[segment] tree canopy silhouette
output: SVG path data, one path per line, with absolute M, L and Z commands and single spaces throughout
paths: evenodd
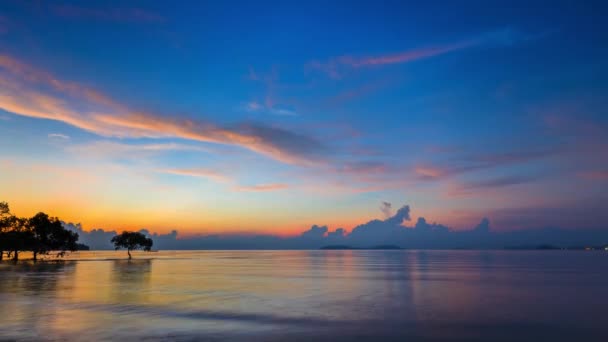
M 132 257 L 131 250 L 142 249 L 145 251 L 150 251 L 153 245 L 152 239 L 148 238 L 143 234 L 138 232 L 133 232 L 123 231 L 122 233 L 113 237 L 111 241 L 114 245 L 116 250 L 123 248 L 127 249 L 128 255 L 130 260 Z
M 8 203 L 4 202 L 0 202 L 0 260 L 2 260 L 6 251 L 9 258 L 12 256 L 13 260 L 18 260 L 20 251 L 31 251 L 35 262 L 38 256 L 48 254 L 52 251 L 56 251 L 58 256 L 63 256 L 66 251 L 74 251 L 78 249 L 77 243 L 78 239 L 78 234 L 69 230 L 64 228 L 60 220 L 55 217 L 50 217 L 46 214 L 41 212 L 29 219 L 17 217 L 11 213 Z
M 78 248 L 77 244 L 78 234 L 74 232 L 65 229 L 59 219 L 55 217 L 50 217 L 46 214 L 41 212 L 28 220 L 28 225 L 33 235 L 31 250 L 33 253 L 33 258 L 36 262 L 38 254 L 47 254 L 51 251 L 58 251 L 58 255 L 63 255 L 67 251 L 76 251 Z

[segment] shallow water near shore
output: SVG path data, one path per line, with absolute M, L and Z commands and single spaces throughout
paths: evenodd
M 499 340 L 608 341 L 608 253 L 575 251 L 485 251 L 345 250 L 341 251 L 162 251 L 155 253 L 134 253 L 134 259 L 129 261 L 124 251 L 82 252 L 73 253 L 59 262 L 1 262 L 0 270 L 0 340 L 68 340 L 89 341 L 112 340 L 263 340 L 406 340 L 440 341 Z

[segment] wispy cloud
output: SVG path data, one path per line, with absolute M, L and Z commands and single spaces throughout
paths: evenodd
M 293 110 L 288 109 L 284 108 L 272 108 L 270 111 L 270 113 L 277 115 L 284 116 L 297 116 L 298 114 Z
M 263 107 L 259 102 L 255 101 L 250 101 L 252 102 L 247 103 L 246 108 L 248 111 L 252 111 L 253 112 L 261 110 Z
M 273 66 L 270 72 L 266 73 L 259 73 L 250 66 L 246 78 L 251 81 L 255 81 L 262 84 L 265 93 L 261 100 L 258 98 L 249 102 L 245 106 L 245 110 L 252 112 L 261 112 L 281 116 L 297 116 L 298 112 L 291 106 L 287 105 L 277 97 L 277 93 L 279 74 L 277 66 Z
M 324 144 L 312 137 L 277 127 L 271 127 L 260 124 L 244 123 L 227 127 L 221 127 L 207 121 L 180 119 L 134 111 L 100 93 L 77 84 L 60 80 L 50 73 L 40 70 L 7 55 L 0 55 L 0 108 L 17 115 L 60 121 L 102 136 L 140 138 L 167 138 L 171 137 L 203 142 L 233 145 L 242 147 L 285 163 L 310 165 L 320 162 L 329 151 Z
M 494 45 L 507 46 L 519 42 L 538 38 L 543 35 L 530 35 L 511 28 L 504 28 L 499 30 L 488 32 L 462 40 L 446 44 L 423 47 L 389 54 L 372 56 L 359 57 L 347 55 L 330 59 L 326 61 L 313 61 L 307 64 L 307 68 L 324 72 L 331 78 L 338 79 L 349 69 L 356 69 L 377 66 L 408 63 L 438 56 L 457 51 L 483 45 Z
M 171 169 L 159 170 L 159 172 L 169 174 L 181 176 L 194 177 L 210 179 L 219 182 L 230 182 L 231 178 L 226 175 L 216 171 L 207 169 L 198 168 L 196 169 Z
M 280 116 L 296 116 L 299 114 L 295 110 L 289 109 L 285 107 L 278 106 L 272 101 L 265 101 L 265 103 L 261 103 L 257 101 L 249 101 L 245 106 L 245 110 L 249 112 L 260 112 L 267 113 Z
M 80 19 L 88 19 L 114 21 L 125 22 L 138 22 L 161 23 L 165 22 L 166 18 L 161 15 L 144 9 L 136 8 L 103 8 L 84 7 L 69 5 L 63 5 L 53 4 L 51 7 L 51 11 L 57 16 Z
M 261 184 L 246 186 L 238 186 L 235 188 L 237 191 L 252 192 L 260 192 L 273 191 L 287 189 L 288 185 L 287 184 L 277 183 L 271 183 L 269 184 Z
M 599 170 L 598 171 L 594 171 L 582 172 L 578 175 L 582 178 L 590 180 L 608 180 L 608 170 Z
M 501 166 L 527 162 L 548 157 L 557 153 L 559 149 L 554 148 L 550 149 L 543 149 L 527 151 L 513 151 L 501 153 L 485 154 L 475 154 L 459 156 L 456 158 L 439 163 L 420 164 L 414 167 L 414 173 L 422 180 L 436 180 L 448 178 L 463 173 L 485 169 L 495 168 Z
M 135 144 L 135 143 L 128 144 L 104 140 L 85 144 L 71 145 L 65 148 L 68 152 L 91 158 L 130 158 L 128 159 L 146 157 L 150 155 L 164 152 L 185 151 L 207 152 L 211 151 L 208 148 L 197 146 L 174 143 Z
M 348 101 L 360 99 L 369 94 L 375 92 L 384 87 L 388 85 L 391 82 L 388 80 L 382 80 L 380 81 L 370 82 L 354 88 L 343 91 L 334 96 L 330 97 L 326 101 L 328 105 L 338 105 Z
M 69 140 L 71 138 L 67 135 L 58 133 L 50 133 L 49 135 L 48 133 L 48 138 L 51 139 Z
M 286 189 L 290 186 L 286 185 L 288 184 L 280 183 L 256 184 L 252 185 L 236 185 L 236 181 L 231 177 L 223 173 L 214 170 L 202 168 L 197 168 L 193 169 L 168 169 L 158 170 L 158 172 L 179 176 L 202 178 L 209 179 L 221 183 L 228 183 L 235 184 L 232 188 L 234 191 L 245 192 L 261 192 L 274 191 Z
M 479 181 L 467 182 L 456 186 L 448 192 L 448 195 L 452 197 L 457 197 L 471 195 L 479 191 L 501 188 L 528 183 L 539 178 L 535 175 L 531 175 L 525 176 L 520 175 L 516 176 L 506 176 L 493 178 Z

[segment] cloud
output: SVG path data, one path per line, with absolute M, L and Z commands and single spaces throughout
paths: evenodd
M 514 185 L 521 184 L 529 182 L 538 178 L 539 177 L 533 176 L 508 176 L 506 177 L 500 177 L 482 181 L 465 183 L 464 188 L 467 189 L 478 189 L 491 188 L 504 187 Z
M 422 179 L 436 179 L 445 177 L 447 174 L 452 173 L 448 169 L 435 166 L 426 166 L 423 165 L 415 167 L 414 172 Z
M 59 121 L 102 136 L 129 138 L 178 138 L 195 141 L 239 146 L 284 163 L 307 165 L 322 163 L 329 150 L 324 144 L 314 138 L 281 128 L 251 123 L 243 123 L 227 127 L 220 127 L 208 121 L 181 119 L 134 111 L 98 92 L 77 84 L 59 80 L 49 73 L 39 70 L 6 55 L 0 55 L 0 108 L 17 115 Z M 45 88 L 45 93 L 41 92 L 40 88 Z
M 277 95 L 278 90 L 281 86 L 277 84 L 279 77 L 278 69 L 276 66 L 272 66 L 271 71 L 267 73 L 257 73 L 254 69 L 250 67 L 247 79 L 254 81 L 260 81 L 263 87 L 265 93 L 263 97 L 263 102 L 256 99 L 247 103 L 245 106 L 245 110 L 249 112 L 260 112 L 280 116 L 298 116 L 299 114 L 293 106 L 285 104 Z
M 253 112 L 258 111 L 262 109 L 262 105 L 256 101 L 252 101 L 248 103 L 247 102 L 246 108 L 248 111 L 252 111 Z
M 327 233 L 327 237 L 330 241 L 334 239 L 340 240 L 340 239 L 344 238 L 347 234 L 346 230 L 343 228 L 337 228 L 335 231 L 331 232 L 328 231 Z
M 270 113 L 277 115 L 284 116 L 297 116 L 298 114 L 293 110 L 288 109 L 284 108 L 272 108 L 270 111 Z
M 556 148 L 549 148 L 526 151 L 513 151 L 500 153 L 461 155 L 440 163 L 420 164 L 414 167 L 414 173 L 421 180 L 436 180 L 448 178 L 456 175 L 468 172 L 527 162 L 549 157 L 557 154 L 560 150 Z M 477 187 L 483 187 L 484 183 L 479 183 Z M 503 182 L 508 182 L 508 179 L 504 179 Z M 475 188 L 475 183 L 471 185 Z M 512 178 L 511 181 L 517 181 Z M 494 180 L 498 182 L 501 180 Z M 486 184 L 490 186 L 493 184 Z
M 138 159 L 149 155 L 171 151 L 185 151 L 210 152 L 210 149 L 203 147 L 176 143 L 132 144 L 119 143 L 113 141 L 103 140 L 85 144 L 76 145 L 74 144 L 65 147 L 68 152 L 88 157 L 104 158 L 113 157 L 133 159 Z
M 367 183 L 367 182 L 376 184 L 381 183 L 387 183 L 387 176 L 389 176 L 390 171 L 396 171 L 388 167 L 384 162 L 376 161 L 353 161 L 349 162 L 344 162 L 336 166 L 332 166 L 328 171 L 339 176 L 342 181 L 346 177 L 350 177 L 357 183 Z M 393 183 L 389 181 L 388 183 Z
M 489 232 L 490 228 L 490 223 L 488 218 L 483 218 L 481 222 L 474 228 L 474 231 L 487 232 Z
M 189 177 L 203 178 L 212 180 L 221 183 L 237 183 L 234 179 L 227 175 L 217 171 L 200 168 L 195 169 L 170 169 L 158 170 L 158 172 L 173 175 Z M 269 184 L 241 185 L 234 185 L 232 189 L 236 191 L 247 192 L 261 192 L 276 191 L 286 189 L 290 187 L 286 184 L 280 183 L 267 183 Z
M 446 226 L 440 224 L 434 223 L 429 224 L 424 217 L 419 217 L 417 222 L 413 229 L 417 232 L 428 233 L 437 232 L 442 233 L 446 233 L 450 231 L 450 229 Z
M 53 4 L 51 6 L 51 10 L 55 15 L 63 17 L 87 20 L 101 20 L 123 22 L 136 22 L 159 23 L 164 23 L 166 18 L 156 13 L 147 10 L 136 8 L 100 8 L 82 7 L 70 5 L 61 5 Z
M 581 230 L 590 229 L 604 231 L 608 230 L 608 198 L 603 194 L 595 198 L 587 198 L 572 200 L 566 198 L 560 199 L 559 203 L 538 205 L 534 206 L 490 209 L 485 213 L 496 225 L 505 229 L 530 229 L 542 227 L 563 227 Z M 600 243 L 608 243 L 608 239 L 606 241 Z
M 472 194 L 475 190 L 482 190 L 500 188 L 508 187 L 510 186 L 528 183 L 538 179 L 540 177 L 533 175 L 528 176 L 508 176 L 500 177 L 479 181 L 467 182 L 458 186 L 454 189 L 449 192 L 449 195 L 454 196 L 463 196 Z
M 348 101 L 360 99 L 371 93 L 375 92 L 389 84 L 390 80 L 386 79 L 388 80 L 384 80 L 367 83 L 352 89 L 350 89 L 341 92 L 327 99 L 326 102 L 329 105 L 334 106 L 339 105 L 343 103 Z
M 261 184 L 246 186 L 237 186 L 236 189 L 237 191 L 254 192 L 258 192 L 273 191 L 286 189 L 289 187 L 287 184 L 277 183 L 270 183 L 268 184 Z
M 471 248 L 475 249 L 515 247 L 520 246 L 533 247 L 547 244 L 564 247 L 591 245 L 600 245 L 608 243 L 608 229 L 584 229 L 585 224 L 596 219 L 588 214 L 601 209 L 606 212 L 605 204 L 597 204 L 586 208 L 560 208 L 555 210 L 523 209 L 513 209 L 490 213 L 501 221 L 505 214 L 510 216 L 513 224 L 518 220 L 520 224 L 530 219 L 529 215 L 536 216 L 551 216 L 563 223 L 563 213 L 574 214 L 567 223 L 572 224 L 571 229 L 555 228 L 545 228 L 538 226 L 534 228 L 506 231 L 494 231 L 488 218 L 484 218 L 472 228 L 467 230 L 455 230 L 438 223 L 429 223 L 421 216 L 413 227 L 404 226 L 402 222 L 410 220 L 410 206 L 403 206 L 395 215 L 383 220 L 373 220 L 358 226 L 349 234 L 341 227 L 331 232 L 328 227 L 316 225 L 296 236 L 290 237 L 282 237 L 270 235 L 248 235 L 244 234 L 232 235 L 206 235 L 183 237 L 175 230 L 165 234 L 152 233 L 144 228 L 139 231 L 153 239 L 155 248 L 167 250 L 184 249 L 315 249 L 329 245 L 347 245 L 355 247 L 371 247 L 381 245 L 395 245 L 404 248 L 426 248 L 435 249 L 458 248 Z M 67 228 L 79 233 L 80 241 L 95 249 L 113 249 L 109 241 L 117 232 L 100 229 L 85 231 L 80 224 L 63 223 Z
M 590 180 L 608 180 L 608 170 L 602 170 L 598 171 L 591 171 L 579 173 L 579 176 L 585 179 Z
M 326 226 L 321 226 L 313 225 L 309 230 L 302 232 L 301 237 L 305 239 L 318 240 L 324 238 L 328 231 L 328 227 Z
M 252 101 L 248 102 L 245 106 L 245 110 L 249 112 L 264 112 L 280 116 L 298 116 L 298 114 L 295 110 L 284 107 L 280 107 L 275 104 L 271 101 L 268 100 L 263 104 L 257 101 Z
M 521 41 L 525 41 L 542 37 L 544 35 L 530 35 L 511 28 L 505 28 L 488 32 L 462 40 L 446 44 L 418 48 L 399 52 L 392 54 L 362 57 L 357 57 L 348 55 L 330 59 L 326 62 L 314 61 L 308 63 L 307 68 L 319 70 L 327 74 L 330 78 L 339 79 L 347 69 L 355 69 L 396 64 L 403 64 L 434 57 L 461 50 L 483 45 L 490 46 L 509 46 Z
M 71 138 L 67 135 L 58 133 L 50 133 L 49 135 L 48 133 L 48 138 L 51 139 L 68 140 Z
M 202 178 L 210 179 L 219 182 L 227 182 L 231 181 L 231 178 L 219 172 L 207 169 L 197 168 L 199 169 L 173 169 L 159 170 L 159 172 L 167 174 L 182 176 Z
M 345 57 L 341 58 L 340 62 L 356 68 L 379 65 L 407 63 L 421 59 L 432 57 L 444 54 L 450 52 L 463 49 L 480 44 L 478 41 L 470 40 L 447 45 L 424 48 L 406 51 L 391 55 L 384 55 L 380 56 L 359 58 Z
M 405 220 L 410 220 L 410 207 L 406 205 L 400 208 L 394 216 L 389 217 L 384 220 L 373 220 L 358 226 L 353 229 L 349 237 L 357 242 L 370 241 L 388 241 L 403 229 L 402 224 Z
M 381 204 L 380 209 L 385 216 L 385 218 L 392 216 L 392 207 L 391 203 L 383 201 Z

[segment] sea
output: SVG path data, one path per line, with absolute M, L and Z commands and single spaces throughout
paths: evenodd
M 40 261 L 0 262 L 0 341 L 608 341 L 608 251 L 550 251 L 394 250 L 306 250 L 302 251 L 181 251 L 135 252 L 129 261 L 125 251 L 97 251 L 75 252 L 61 259 L 50 258 Z

